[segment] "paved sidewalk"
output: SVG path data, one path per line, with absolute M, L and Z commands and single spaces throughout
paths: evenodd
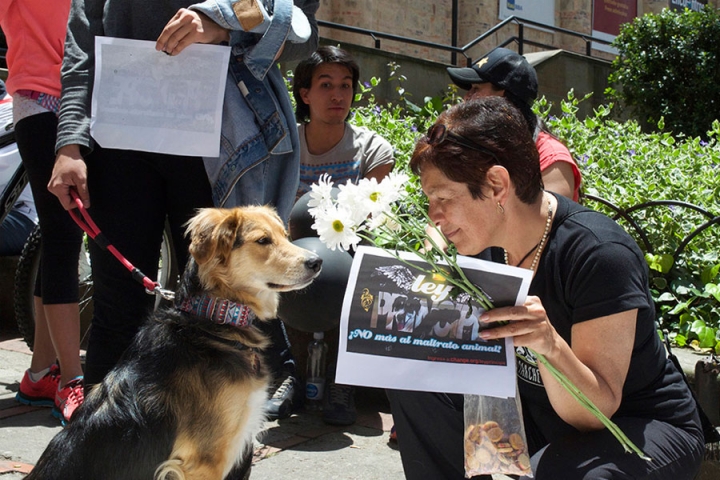
M 256 446 L 252 479 L 261 479 L 366 480 L 399 480 L 404 478 L 399 452 L 388 444 L 389 430 L 393 423 L 384 391 L 376 389 L 358 389 L 356 399 L 358 407 L 358 421 L 351 427 L 334 427 L 325 425 L 318 414 L 302 412 L 284 420 L 266 423 L 264 432 Z M 23 373 L 30 363 L 31 353 L 17 332 L 0 332 L 0 480 L 22 480 L 41 455 L 49 441 L 62 428 L 57 420 L 51 416 L 50 409 L 22 406 L 14 400 Z M 706 462 L 697 480 L 720 479 L 720 462 Z M 698 357 L 688 353 L 678 352 L 685 370 L 689 373 Z M 511 480 L 504 475 L 495 475 L 493 480 Z
M 349 427 L 335 427 L 325 425 L 318 414 L 303 412 L 284 420 L 266 423 L 266 430 L 256 448 L 252 479 L 287 479 L 312 478 L 316 480 L 386 479 L 391 480 L 404 478 L 398 451 L 387 444 L 392 421 L 386 399 L 382 390 L 360 389 L 356 398 L 359 412 L 357 424 Z M 31 352 L 17 335 L 6 334 L 0 338 L 0 479 L 5 480 L 22 479 L 39 457 L 52 437 L 62 428 L 57 420 L 51 416 L 50 409 L 21 406 L 14 399 L 23 373 L 30 363 Z

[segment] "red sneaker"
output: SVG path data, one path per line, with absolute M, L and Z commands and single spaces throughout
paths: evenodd
M 55 395 L 58 389 L 60 378 L 60 369 L 56 364 L 52 364 L 48 373 L 36 382 L 32 381 L 27 370 L 22 378 L 18 392 L 16 395 L 16 400 L 24 405 L 53 407 L 55 404 Z
M 56 390 L 55 401 L 55 407 L 52 412 L 55 417 L 61 420 L 63 427 L 70 420 L 75 411 L 84 401 L 83 377 L 77 377 L 66 384 L 66 386 L 59 390 Z

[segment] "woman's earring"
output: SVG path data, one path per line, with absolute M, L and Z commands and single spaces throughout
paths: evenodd
M 502 215 L 503 214 L 505 213 L 505 209 L 504 208 L 499 201 L 498 203 L 497 201 L 497 209 L 498 213 Z

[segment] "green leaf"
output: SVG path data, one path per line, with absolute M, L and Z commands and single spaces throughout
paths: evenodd
M 645 257 L 650 269 L 657 271 L 664 274 L 669 273 L 674 263 L 674 259 L 672 255 L 664 254 L 656 255 L 648 253 L 645 256 Z
M 669 292 L 665 292 L 659 296 L 656 300 L 656 301 L 661 302 L 672 302 L 676 301 L 676 300 L 675 296 L 671 293 Z
M 698 330 L 697 334 L 699 343 L 701 348 L 713 348 L 716 343 L 715 334 L 715 330 L 706 326 Z
M 691 302 L 680 302 L 669 312 L 667 312 L 671 315 L 676 315 L 683 311 L 687 310 L 690 303 Z
M 680 315 L 680 332 L 686 335 L 690 332 L 691 324 L 692 320 L 693 320 L 692 316 L 688 313 L 684 313 Z
M 720 264 L 717 264 L 704 268 L 701 274 L 701 281 L 706 284 L 712 282 L 717 277 L 720 270 Z
M 720 302 L 720 286 L 716 284 L 709 283 L 705 285 L 705 291 L 711 295 L 719 302 Z
M 707 326 L 704 321 L 700 319 L 697 319 L 693 321 L 693 322 L 690 330 L 694 333 L 699 336 L 700 334 Z

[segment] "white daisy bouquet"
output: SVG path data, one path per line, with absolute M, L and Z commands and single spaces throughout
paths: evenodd
M 363 241 L 387 251 L 409 267 L 431 275 L 441 275 L 461 292 L 460 301 L 467 300 L 468 295 L 486 310 L 493 307 L 486 295 L 467 278 L 457 263 L 457 252 L 453 245 L 444 251 L 426 232 L 427 225 L 433 225 L 419 199 L 413 197 L 409 183 L 410 179 L 407 174 L 392 172 L 380 182 L 375 179 L 362 179 L 356 185 L 350 182 L 340 186 L 335 198 L 333 182 L 327 174 L 322 175 L 317 183 L 312 185 L 307 209 L 315 221 L 312 227 L 318 232 L 319 238 L 331 250 L 338 248 L 346 251 L 354 248 Z M 397 254 L 401 251 L 414 252 L 429 265 L 428 269 L 406 261 Z
M 492 309 L 493 305 L 482 290 L 469 280 L 458 265 L 456 248 L 450 243 L 446 250 L 440 247 L 427 232 L 428 226 L 434 225 L 428 216 L 426 206 L 417 195 L 417 189 L 413 187 L 407 174 L 392 172 L 380 182 L 375 179 L 361 179 L 356 185 L 350 182 L 335 189 L 330 177 L 326 174 L 322 175 L 317 183 L 312 185 L 307 210 L 314 219 L 312 227 L 318 232 L 320 240 L 330 249 L 349 250 L 364 242 L 383 249 L 411 268 L 430 275 L 440 275 L 460 291 L 456 300 L 469 303 L 470 298 L 486 310 Z M 621 444 L 626 452 L 636 454 L 647 461 L 651 460 L 609 419 L 561 372 L 551 365 L 543 355 L 533 351 L 535 356 L 574 398 L 604 424 Z M 428 267 L 405 261 L 397 252 L 402 251 L 414 252 Z M 437 227 L 429 227 L 435 228 L 440 238 L 445 238 Z

